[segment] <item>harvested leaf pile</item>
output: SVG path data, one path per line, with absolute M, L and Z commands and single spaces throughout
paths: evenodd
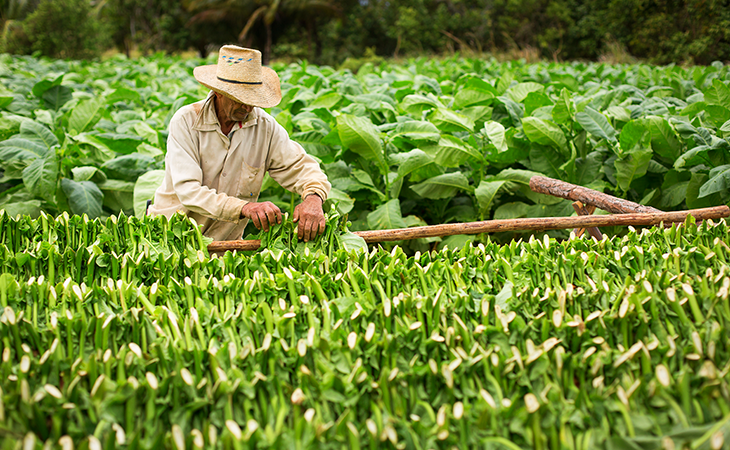
M 65 216 L 16 219 L 0 214 L 0 300 L 3 310 L 0 319 L 0 443 L 1 449 L 86 448 L 384 448 L 673 448 L 720 448 L 730 441 L 730 246 L 726 222 L 630 232 L 626 237 L 603 241 L 534 239 L 502 246 L 492 243 L 407 257 L 401 249 L 364 251 L 324 248 L 290 252 L 273 246 L 255 254 L 208 257 L 200 232 L 187 220 L 111 218 L 105 222 Z

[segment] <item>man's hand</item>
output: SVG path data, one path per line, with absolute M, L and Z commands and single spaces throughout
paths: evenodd
M 298 236 L 306 242 L 316 237 L 324 232 L 326 224 L 322 207 L 323 200 L 317 195 L 313 194 L 308 196 L 294 209 L 293 222 L 298 222 Z
M 268 231 L 270 226 L 274 224 L 280 224 L 282 219 L 282 214 L 279 208 L 271 202 L 252 202 L 246 204 L 242 207 L 241 214 L 246 217 L 252 220 L 256 228 L 260 230 Z

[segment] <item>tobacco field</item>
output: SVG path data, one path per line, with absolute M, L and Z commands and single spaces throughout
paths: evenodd
M 605 192 L 665 210 L 698 208 L 730 203 L 730 71 L 721 64 L 692 68 L 569 63 L 522 63 L 450 58 L 441 61 L 423 58 L 399 64 L 365 65 L 356 73 L 302 63 L 274 67 L 281 76 L 283 99 L 280 105 L 269 112 L 320 162 L 333 186 L 331 198 L 341 214 L 349 213 L 353 230 L 382 229 L 473 220 L 572 215 L 571 202 L 530 192 L 527 181 L 537 173 Z M 192 68 L 204 62 L 158 56 L 137 60 L 118 58 L 103 62 L 70 62 L 4 55 L 0 59 L 0 207 L 11 213 L 37 215 L 42 210 L 55 215 L 64 211 L 103 218 L 121 211 L 139 216 L 162 178 L 167 126 L 172 115 L 180 106 L 204 98 L 207 92 L 192 76 Z M 271 180 L 265 183 L 262 200 L 271 200 L 289 212 L 295 199 Z M 428 242 L 410 243 L 410 251 L 429 249 Z M 465 237 L 446 240 L 451 247 L 463 245 Z
M 191 74 L 200 61 L 164 57 L 81 62 L 0 56 L 0 449 L 357 449 L 721 449 L 730 446 L 730 232 L 727 220 L 628 230 L 598 242 L 563 231 L 537 235 L 456 236 L 369 247 L 349 230 L 383 229 L 474 220 L 572 215 L 571 202 L 531 192 L 527 181 L 538 173 L 667 210 L 730 204 L 730 74 L 723 64 L 689 68 L 570 63 L 501 63 L 474 59 L 416 60 L 363 67 L 356 73 L 301 63 L 278 67 L 284 99 L 270 114 L 320 162 L 332 184 L 325 235 L 312 243 L 299 243 L 289 218 L 261 236 L 261 251 L 210 255 L 197 225 L 181 216 L 151 219 L 142 214 L 164 172 L 166 126 L 176 110 L 207 95 Z M 298 200 L 268 179 L 261 197 L 289 212 Z

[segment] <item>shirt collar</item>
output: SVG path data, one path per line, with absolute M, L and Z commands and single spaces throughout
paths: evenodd
M 200 131 L 214 131 L 221 128 L 215 109 L 214 96 L 213 91 L 210 91 L 199 114 L 197 116 L 194 124 L 193 129 Z M 258 108 L 255 106 L 249 114 L 245 123 L 238 122 L 233 128 L 234 130 L 254 125 L 257 123 L 258 115 Z

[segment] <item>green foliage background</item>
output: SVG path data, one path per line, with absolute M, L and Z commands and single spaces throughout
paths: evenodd
M 14 53 L 40 52 L 46 56 L 78 58 L 100 53 L 99 45 L 111 42 L 128 56 L 133 49 L 170 52 L 193 49 L 203 56 L 216 47 L 228 43 L 237 43 L 263 49 L 266 58 L 303 58 L 318 64 L 339 64 L 348 58 L 362 58 L 367 55 L 402 56 L 421 54 L 507 52 L 508 56 L 523 56 L 567 60 L 572 59 L 625 58 L 626 53 L 653 63 L 707 64 L 730 59 L 730 9 L 724 0 L 663 1 L 657 0 L 449 0 L 309 0 L 291 1 L 269 0 L 107 0 L 91 2 L 84 0 L 37 1 L 31 0 L 4 0 L 0 5 L 3 34 L 2 51 Z

